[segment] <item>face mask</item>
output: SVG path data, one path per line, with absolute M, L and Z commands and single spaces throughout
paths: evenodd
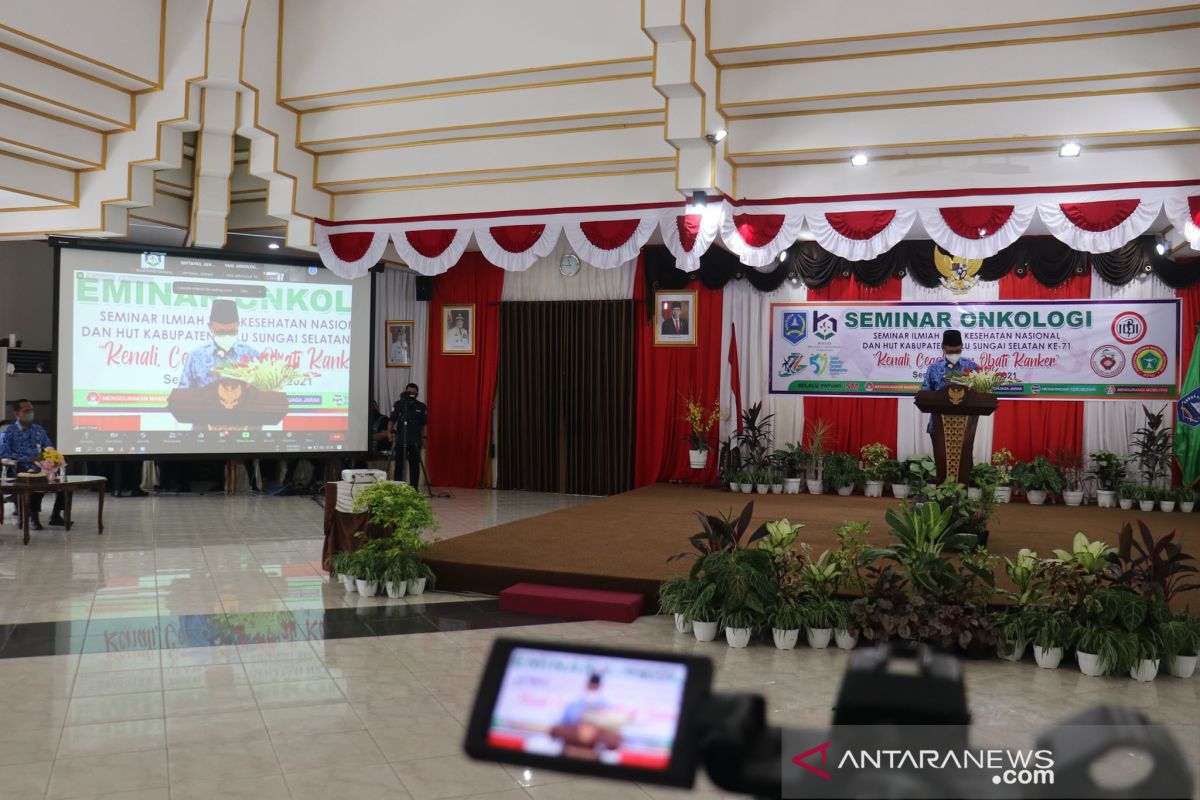
M 413 400 L 417 399 L 418 394 L 415 392 L 408 392 L 408 397 Z
M 961 358 L 961 354 L 954 353 L 956 354 L 946 354 L 945 357 L 948 362 L 952 365 L 957 364 Z
M 237 342 L 238 337 L 235 335 L 218 336 L 214 335 L 212 338 L 216 346 L 223 351 L 228 351 L 232 349 Z
M 34 412 L 30 411 L 19 415 L 18 420 L 21 424 L 26 425 L 31 424 L 34 420 L 35 417 Z

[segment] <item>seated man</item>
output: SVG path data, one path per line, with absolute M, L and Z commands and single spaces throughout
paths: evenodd
M 16 462 L 15 473 L 41 471 L 37 463 L 44 448 L 54 448 L 53 443 L 43 427 L 34 422 L 34 412 L 31 402 L 26 399 L 20 399 L 10 404 L 15 423 L 5 427 L 0 436 L 0 458 Z M 28 513 L 31 527 L 36 530 L 43 530 L 40 518 L 42 493 L 31 494 Z M 64 522 L 61 515 L 65 496 L 59 491 L 48 523 L 53 526 L 62 526 Z

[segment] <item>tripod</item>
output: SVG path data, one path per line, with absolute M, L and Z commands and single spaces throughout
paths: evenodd
M 411 479 L 411 463 L 408 459 L 409 438 L 408 434 L 409 412 L 413 400 L 406 394 L 401 401 L 398 423 L 401 434 L 398 441 L 393 443 L 389 459 L 389 472 L 394 475 L 397 449 L 401 450 L 403 454 L 406 475 Z M 425 480 L 427 496 L 431 499 L 435 497 L 423 456 L 420 451 L 420 442 L 416 442 L 417 449 L 418 479 L 423 475 Z M 448 494 L 436 495 L 447 497 L 452 496 Z

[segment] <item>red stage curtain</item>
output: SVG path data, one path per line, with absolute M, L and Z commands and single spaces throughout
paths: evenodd
M 466 252 L 456 266 L 433 279 L 428 348 L 428 387 L 423 389 L 429 409 L 429 421 L 426 462 L 431 482 L 435 485 L 479 487 L 482 483 L 487 455 L 497 374 L 499 334 L 499 313 L 504 271 L 490 264 L 479 252 Z M 474 304 L 475 355 L 442 355 L 443 305 Z
M 821 418 L 831 426 L 831 438 L 826 441 L 826 451 L 846 451 L 857 457 L 863 445 L 880 442 L 889 447 L 894 455 L 897 441 L 897 398 L 875 398 L 853 399 L 838 397 L 805 397 L 804 402 L 805 442 L 812 423 Z M 882 286 L 872 288 L 862 285 L 854 277 L 846 278 L 838 277 L 823 288 L 809 288 L 808 301 L 846 302 L 851 301 L 898 301 L 901 297 L 901 280 L 891 276 Z
M 1196 283 L 1187 288 L 1176 290 L 1176 295 L 1182 300 L 1181 319 L 1181 382 L 1190 366 L 1196 341 L 1197 327 L 1200 323 L 1200 283 Z M 1181 482 L 1181 475 L 1177 461 L 1172 460 L 1172 478 L 1175 483 Z M 1178 405 L 1172 403 L 1170 416 L 1173 426 L 1177 419 Z M 1195 267 L 1200 268 L 1200 262 L 1196 263 Z
M 1001 401 L 995 413 L 994 449 L 1008 448 L 1018 460 L 1029 460 L 1038 455 L 1053 456 L 1057 451 L 1083 452 L 1083 403 L 1079 401 L 1039 401 L 1033 400 Z M 1087 299 L 1090 295 L 1091 271 L 1074 275 L 1058 287 L 1046 287 L 1029 274 L 1017 276 L 1014 270 L 1000 280 L 999 298 L 1003 300 L 1048 299 Z
M 706 470 L 694 470 L 690 468 L 686 436 L 689 429 L 683 420 L 685 399 L 690 394 L 709 407 L 718 399 L 720 378 L 722 311 L 722 291 L 708 289 L 698 281 L 689 282 L 685 290 L 697 292 L 697 306 L 692 321 L 697 333 L 697 347 L 654 347 L 655 326 L 661 323 L 657 314 L 646 315 L 646 303 L 654 304 L 654 296 L 648 296 L 643 274 L 644 263 L 639 255 L 634 296 L 638 309 L 636 404 L 634 460 L 634 487 L 671 480 L 693 483 L 709 483 L 717 478 L 717 451 L 710 452 Z M 716 447 L 717 435 L 715 429 L 711 434 L 711 446 Z

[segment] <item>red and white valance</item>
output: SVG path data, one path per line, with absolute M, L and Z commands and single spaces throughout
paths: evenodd
M 523 272 L 539 259 L 549 254 L 556 245 L 562 230 L 561 224 L 554 222 L 541 224 L 525 224 L 490 226 L 485 224 L 474 227 L 474 234 L 480 250 L 488 261 L 506 270 Z
M 315 230 L 316 245 L 323 264 L 339 277 L 353 280 L 364 276 L 380 261 L 389 239 L 387 230 L 354 230 L 342 232 L 333 232 L 328 228 L 318 225 Z
M 1167 218 L 1176 230 L 1180 231 L 1193 249 L 1200 249 L 1200 194 L 1186 197 L 1181 196 L 1169 197 L 1164 200 L 1164 210 Z
M 1122 199 L 1110 199 L 1085 202 L 1048 203 L 1038 206 L 1039 215 L 1052 235 L 1077 250 L 1093 253 L 1108 253 L 1144 233 L 1154 221 L 1162 207 L 1161 200 L 1145 200 L 1133 197 Z
M 813 212 L 806 214 L 807 224 L 815 239 L 824 249 L 847 260 L 856 261 L 872 259 L 889 250 L 905 237 L 915 221 L 916 211 L 911 209 L 895 210 L 882 210 Z
M 739 257 L 742 263 L 755 268 L 763 268 L 771 265 L 780 253 L 792 245 L 798 237 L 803 226 L 804 216 L 797 208 L 785 208 L 767 210 L 731 208 L 724 216 L 721 226 L 721 237 L 727 248 Z
M 564 224 L 564 230 L 572 247 L 581 260 L 601 269 L 615 268 L 637 257 L 658 224 L 659 214 L 648 213 L 640 216 L 573 222 Z
M 678 209 L 669 209 L 663 212 L 659 222 L 659 227 L 664 244 L 675 257 L 677 268 L 685 272 L 693 272 L 700 268 L 700 257 L 709 249 L 720 230 L 725 211 L 722 204 L 709 205 L 699 212 L 680 214 Z
M 1035 205 L 988 205 L 984 206 L 958 206 L 921 208 L 919 213 L 928 236 L 945 251 L 959 257 L 977 259 L 990 257 L 1017 240 L 1027 229 L 1035 211 Z
M 440 227 L 416 230 L 397 230 L 393 233 L 392 240 L 396 250 L 407 265 L 414 271 L 426 276 L 435 276 L 443 273 L 458 262 L 470 241 L 472 231 L 470 227 Z

